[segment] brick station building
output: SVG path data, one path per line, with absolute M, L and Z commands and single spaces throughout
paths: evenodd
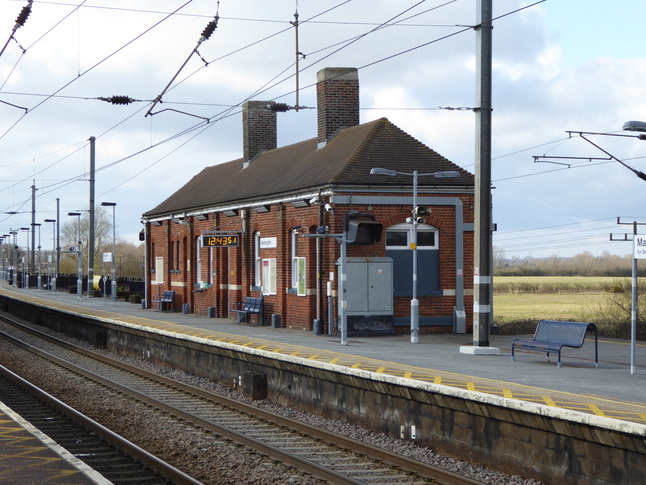
M 421 174 L 457 170 L 457 178 L 418 177 L 417 205 L 422 207 L 417 232 L 417 291 L 420 332 L 465 331 L 472 325 L 473 289 L 473 231 L 474 177 L 383 118 L 359 124 L 359 82 L 356 68 L 326 68 L 317 73 L 318 137 L 277 148 L 275 103 L 251 100 L 243 105 L 243 158 L 207 167 L 155 208 L 143 214 L 146 242 L 146 294 L 149 307 L 165 289 L 175 291 L 174 309 L 232 319 L 231 307 L 247 297 L 263 297 L 265 322 L 297 329 L 333 332 L 341 312 L 346 312 L 350 331 L 409 333 L 413 278 L 411 245 L 414 230 L 410 221 L 413 198 L 413 170 Z M 348 243 L 348 237 L 361 237 L 351 220 L 382 224 L 381 240 L 372 244 Z M 370 174 L 372 168 L 385 168 L 405 173 L 394 176 Z M 339 307 L 339 278 L 344 277 L 345 295 Z M 213 246 L 206 246 L 205 236 L 214 236 Z M 347 255 L 345 267 L 340 260 L 342 249 Z

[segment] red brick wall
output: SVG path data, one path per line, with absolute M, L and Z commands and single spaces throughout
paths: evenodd
M 233 303 L 244 301 L 245 296 L 259 296 L 254 289 L 254 233 L 258 230 L 263 238 L 276 237 L 276 247 L 260 249 L 261 259 L 276 258 L 276 295 L 265 295 L 265 319 L 267 324 L 272 314 L 281 315 L 282 326 L 311 330 L 313 321 L 317 316 L 317 280 L 316 249 L 317 239 L 313 237 L 299 237 L 298 256 L 307 258 L 307 296 L 298 296 L 291 286 L 291 228 L 299 225 L 302 233 L 315 234 L 318 225 L 329 225 L 333 234 L 343 232 L 343 215 L 349 210 L 368 212 L 368 206 L 335 206 L 334 214 L 319 210 L 319 206 L 295 208 L 289 203 L 272 205 L 269 213 L 257 213 L 252 209 L 246 209 L 246 216 L 227 217 L 222 214 L 209 214 L 208 219 L 202 222 L 188 216 L 182 224 L 166 221 L 159 227 L 149 225 L 150 249 L 155 248 L 149 259 L 149 269 L 154 268 L 155 256 L 163 256 L 165 260 L 165 283 L 161 289 L 175 290 L 179 310 L 182 303 L 190 303 L 192 312 L 206 315 L 208 307 L 215 307 L 217 316 L 226 318 Z M 455 206 L 435 206 L 426 221 L 439 229 L 440 289 L 454 289 L 456 280 L 455 249 Z M 209 248 L 202 248 L 201 280 L 212 280 L 212 287 L 194 292 L 197 279 L 195 238 L 203 232 L 215 229 L 235 232 L 244 230 L 240 237 L 241 243 L 238 248 L 216 248 L 212 250 L 215 275 L 209 276 Z M 330 273 L 334 273 L 333 290 L 336 294 L 338 279 L 336 262 L 340 256 L 340 247 L 334 238 L 320 238 L 320 272 L 319 317 L 328 328 L 326 286 L 330 278 Z M 464 265 L 465 307 L 469 326 L 472 322 L 473 254 L 473 233 L 467 231 L 464 235 Z M 420 316 L 452 316 L 455 296 L 420 296 Z M 385 228 L 403 222 L 410 214 L 410 206 L 392 205 L 372 205 L 372 212 Z M 385 253 L 385 236 L 382 241 L 370 246 L 347 246 L 347 257 L 383 257 Z M 395 297 L 395 316 L 407 316 L 410 312 L 410 297 Z M 177 272 L 170 271 L 171 245 L 176 249 L 179 242 L 181 255 Z M 465 223 L 474 222 L 469 195 L 462 195 Z M 434 331 L 432 327 L 422 327 L 421 331 Z M 336 316 L 337 302 L 335 297 L 333 310 Z

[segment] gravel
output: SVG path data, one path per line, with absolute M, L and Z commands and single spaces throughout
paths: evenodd
M 228 440 L 192 427 L 140 403 L 106 392 L 100 387 L 72 378 L 38 358 L 26 354 L 5 341 L 0 341 L 0 363 L 46 390 L 50 393 L 145 449 L 206 484 L 304 484 L 320 484 L 324 482 L 251 451 Z M 331 420 L 278 405 L 268 400 L 253 402 L 256 406 L 384 449 L 425 462 L 488 484 L 540 485 L 542 482 L 504 474 L 435 453 L 430 449 L 417 446 L 413 443 L 379 434 L 339 420 Z M 241 401 L 250 402 L 239 393 L 205 379 L 163 366 L 156 365 L 146 361 L 131 359 L 92 348 L 85 342 L 74 341 L 74 343 L 147 370 Z

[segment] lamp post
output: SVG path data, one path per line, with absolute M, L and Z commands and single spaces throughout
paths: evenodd
M 633 281 L 632 287 L 631 304 L 631 374 L 635 374 L 636 358 L 636 342 L 638 311 L 638 270 L 637 259 L 633 253 L 632 269 Z M 626 121 L 622 128 L 625 131 L 629 131 L 641 133 L 646 133 L 646 123 L 641 121 Z M 637 239 L 637 223 L 633 222 L 633 240 Z M 644 140 L 646 136 L 640 134 L 637 138 Z
M 12 257 L 12 252 L 10 243 L 11 234 L 2 234 L 5 242 L 5 259 L 3 259 L 3 263 L 4 279 L 11 285 L 9 274 L 9 270 L 7 270 L 11 267 Z
M 27 235 L 27 242 L 26 261 L 26 265 L 24 260 L 23 262 L 23 275 L 22 288 L 29 288 L 29 233 L 30 229 L 22 227 L 19 229 L 22 231 L 26 231 Z
M 4 237 L 5 236 L 0 236 L 0 258 L 2 258 L 2 272 L 0 278 L 1 280 L 5 280 L 5 261 L 3 243 L 5 242 Z
M 418 173 L 417 169 L 411 173 L 382 168 L 372 168 L 370 174 L 386 175 L 389 176 L 404 175 L 413 177 L 413 192 L 412 211 L 410 221 L 412 225 L 412 241 L 408 244 L 412 252 L 412 287 L 411 310 L 411 343 L 418 343 L 419 339 L 419 302 L 417 298 L 417 228 L 419 222 L 419 218 L 417 202 L 417 197 L 418 177 L 425 176 L 431 176 L 435 178 L 456 178 L 460 176 L 459 172 L 455 171 L 442 171 L 427 173 Z
M 12 250 L 10 244 L 11 233 L 7 234 L 3 234 L 3 238 L 5 239 L 5 244 L 6 248 L 5 251 L 6 255 L 6 259 L 3 263 L 3 270 L 6 272 L 4 277 L 8 284 L 11 284 L 10 279 L 10 272 L 9 272 L 12 262 Z
M 41 261 L 41 254 L 40 252 L 41 248 L 40 229 L 41 223 L 32 223 L 32 241 L 35 245 L 35 231 L 38 227 L 38 245 L 37 250 L 38 248 L 37 256 L 38 254 L 37 267 L 37 291 L 41 291 L 41 273 L 40 269 Z M 34 249 L 32 247 L 32 257 L 35 259 L 32 262 L 32 266 L 35 266 L 36 264 L 35 256 L 33 255 Z
M 108 207 L 112 207 L 113 217 L 112 225 L 113 233 L 112 244 L 111 267 L 111 301 L 114 306 L 116 303 L 116 285 L 117 287 L 116 278 L 115 256 L 116 250 L 116 232 L 115 219 L 116 203 L 110 202 L 102 202 L 100 206 Z
M 10 240 L 11 234 L 3 234 L 2 239 L 4 243 L 4 248 L 2 252 L 2 258 L 3 258 L 2 262 L 3 280 L 9 282 L 9 277 L 7 269 L 7 266 L 11 264 L 9 259 L 11 254 L 10 247 Z
M 15 288 L 17 284 L 17 239 L 18 229 L 10 229 L 10 235 L 13 235 L 13 259 L 12 257 L 13 265 L 12 263 L 13 269 L 12 286 Z
M 48 223 L 52 223 L 53 237 L 53 244 L 51 256 L 51 270 L 50 289 L 54 292 L 56 289 L 56 280 L 57 276 L 56 271 L 56 264 L 55 260 L 56 256 L 56 225 L 57 219 L 45 219 L 44 222 Z
M 82 262 L 81 239 L 81 227 L 80 220 L 81 212 L 69 212 L 68 215 L 77 217 L 77 244 L 76 251 L 78 259 L 77 282 L 77 299 L 80 300 L 82 299 Z

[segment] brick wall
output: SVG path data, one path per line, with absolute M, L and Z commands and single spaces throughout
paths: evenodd
M 217 316 L 227 318 L 232 304 L 244 301 L 245 296 L 259 296 L 259 288 L 255 287 L 255 264 L 254 233 L 259 232 L 262 238 L 275 238 L 276 243 L 260 250 L 260 259 L 276 259 L 276 294 L 265 294 L 265 322 L 269 321 L 272 314 L 280 315 L 282 326 L 310 331 L 317 316 L 321 319 L 326 332 L 328 324 L 326 287 L 332 272 L 334 276 L 332 287 L 335 294 L 338 286 L 338 270 L 336 262 L 340 256 L 340 244 L 333 238 L 319 238 L 319 250 L 320 271 L 317 272 L 317 239 L 313 237 L 302 237 L 302 233 L 314 235 L 319 225 L 329 225 L 332 233 L 343 233 L 343 215 L 350 210 L 368 212 L 369 206 L 335 206 L 334 214 L 320 210 L 319 206 L 296 208 L 289 203 L 272 204 L 268 213 L 258 213 L 251 209 L 244 209 L 236 217 L 227 217 L 220 213 L 210 213 L 204 222 L 188 216 L 181 224 L 165 220 L 161 226 L 149 226 L 153 252 L 149 260 L 149 268 L 154 270 L 155 256 L 163 256 L 165 260 L 165 282 L 161 289 L 175 290 L 178 309 L 185 303 L 189 303 L 193 312 L 205 315 L 209 307 L 215 307 Z M 426 222 L 439 229 L 439 277 L 441 289 L 454 289 L 456 284 L 455 235 L 455 206 L 436 206 Z M 381 242 L 367 246 L 347 246 L 347 257 L 382 257 L 386 255 L 385 230 L 390 226 L 404 222 L 410 211 L 410 206 L 392 205 L 374 205 L 370 208 L 385 228 Z M 211 287 L 195 289 L 194 285 L 198 281 L 196 237 L 215 228 L 240 233 L 240 246 L 231 248 L 202 248 L 200 281 L 211 281 Z M 455 303 L 455 295 L 439 296 L 419 296 L 420 317 L 452 316 Z M 292 248 L 291 229 L 300 225 L 297 256 L 306 258 L 306 296 L 300 296 L 292 286 Z M 473 242 L 472 233 L 464 233 L 464 264 L 465 306 L 469 326 L 472 322 Z M 410 312 L 410 296 L 399 296 L 394 299 L 395 316 L 408 316 Z M 465 220 L 471 217 L 468 196 L 464 194 Z M 432 327 L 422 327 L 421 331 L 437 331 Z M 317 313 L 317 278 L 319 282 L 318 309 Z M 335 297 L 333 313 L 337 313 L 337 301 Z M 407 327 L 398 330 L 407 333 Z M 451 330 L 444 326 L 443 331 Z

